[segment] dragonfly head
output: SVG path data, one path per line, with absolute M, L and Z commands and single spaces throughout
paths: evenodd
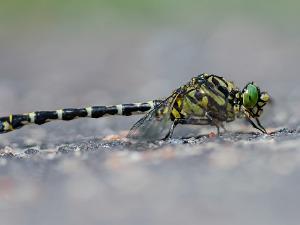
M 242 103 L 246 117 L 253 126 L 258 129 L 265 133 L 267 133 L 266 132 L 265 128 L 261 125 L 258 119 L 262 113 L 263 111 L 263 107 L 267 104 L 270 99 L 269 93 L 265 92 L 261 92 L 258 86 L 257 86 L 252 82 L 246 85 L 242 91 Z M 255 125 L 251 119 L 252 118 L 254 118 L 257 122 L 258 126 Z

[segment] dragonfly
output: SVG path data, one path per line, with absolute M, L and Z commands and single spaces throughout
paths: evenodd
M 263 107 L 270 101 L 269 93 L 260 91 L 260 89 L 254 82 L 250 82 L 241 90 L 232 82 L 220 76 L 212 74 L 203 73 L 194 77 L 187 83 L 181 86 L 175 90 L 166 98 L 139 103 L 131 103 L 106 106 L 94 106 L 82 108 L 68 108 L 51 111 L 39 111 L 22 114 L 12 114 L 8 116 L 0 118 L 0 133 L 7 133 L 31 124 L 41 125 L 54 120 L 63 120 L 68 121 L 85 117 L 96 118 L 119 115 L 126 116 L 145 114 L 142 118 L 136 122 L 130 130 L 127 136 L 127 138 L 149 140 L 165 140 L 172 137 L 174 130 L 177 125 L 209 125 L 217 127 L 217 134 L 220 135 L 220 129 L 227 131 L 224 124 L 234 121 L 237 118 L 244 118 L 256 129 L 265 134 L 267 134 L 266 130 L 259 119 L 263 111 Z

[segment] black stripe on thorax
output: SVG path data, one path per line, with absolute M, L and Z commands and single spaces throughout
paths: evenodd
M 208 106 L 207 108 L 212 117 L 216 118 L 222 121 L 226 121 L 227 117 L 227 105 L 219 105 L 214 99 L 214 98 L 208 95 L 204 95 L 208 98 Z
M 186 96 L 192 103 L 197 105 L 197 104 L 200 102 L 196 100 L 198 99 L 196 99 L 192 96 L 188 94 Z
M 229 94 L 229 93 L 228 89 L 223 86 L 219 86 L 217 87 L 220 92 L 224 94 L 225 98 L 228 98 Z
M 212 82 L 217 88 L 225 97 L 226 98 L 228 98 L 229 94 L 229 92 L 227 88 L 226 87 L 228 87 L 228 83 L 225 81 L 223 77 L 218 77 L 220 76 L 213 75 L 211 79 L 212 79 Z M 225 88 L 220 82 L 220 81 L 226 86 Z

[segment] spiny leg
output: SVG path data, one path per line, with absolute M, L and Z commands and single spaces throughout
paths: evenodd
M 262 126 L 260 122 L 256 117 L 256 120 L 259 126 L 258 126 L 248 117 L 245 118 L 250 122 L 253 127 L 259 130 L 263 133 L 267 134 L 267 132 L 263 126 Z
M 171 138 L 173 134 L 175 128 L 178 124 L 180 122 L 177 122 L 181 119 L 175 119 L 172 124 L 167 134 L 163 139 L 164 140 Z
M 256 121 L 259 126 L 264 132 L 266 135 L 267 133 L 267 132 L 263 125 L 261 124 L 258 118 L 256 118 Z
M 205 115 L 209 120 L 211 123 L 217 127 L 217 135 L 220 136 L 220 126 L 226 133 L 227 131 L 223 123 L 220 121 L 212 117 L 209 113 L 210 112 L 206 112 Z
M 178 119 L 178 124 L 187 125 L 207 125 L 211 124 L 210 120 L 209 120 L 206 118 L 188 118 L 186 119 Z M 197 135 L 199 136 L 184 137 L 180 139 L 188 139 L 192 137 L 197 138 L 195 139 L 202 137 L 206 135 Z
M 211 118 L 205 117 L 207 118 L 195 118 L 179 119 L 177 121 L 178 124 L 187 125 L 211 125 L 212 123 L 217 127 L 218 131 L 218 135 L 219 135 L 219 131 L 220 127 L 227 131 L 223 124 L 220 121 L 212 120 L 212 118 Z
M 220 127 L 224 129 L 226 132 L 226 129 L 223 124 L 223 123 L 213 118 L 207 113 L 205 114 L 206 118 L 194 118 L 180 119 L 176 119 L 174 120 L 172 125 L 169 130 L 169 131 L 163 140 L 165 140 L 172 137 L 175 128 L 178 124 L 187 125 L 207 125 L 212 124 L 216 126 L 217 127 L 217 131 L 218 137 L 220 134 Z

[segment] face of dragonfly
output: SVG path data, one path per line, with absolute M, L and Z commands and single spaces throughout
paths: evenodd
M 263 111 L 263 107 L 267 104 L 270 99 L 269 93 L 265 92 L 261 92 L 259 88 L 252 82 L 246 85 L 242 92 L 242 100 L 245 115 L 249 122 L 256 128 L 262 131 L 262 132 L 266 133 L 265 129 L 260 123 L 258 119 L 259 118 Z M 257 123 L 257 126 L 251 119 L 251 118 L 255 119 Z

